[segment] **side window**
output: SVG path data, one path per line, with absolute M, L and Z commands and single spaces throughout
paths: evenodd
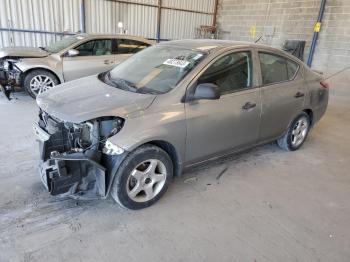
M 298 64 L 282 56 L 259 52 L 260 63 L 261 67 L 262 81 L 264 85 L 270 84 L 287 81 L 292 79 L 298 69 Z
M 149 46 L 149 44 L 142 42 L 134 40 L 124 39 L 118 39 L 117 42 L 117 48 L 114 52 L 117 54 L 133 54 L 138 52 Z
M 219 59 L 206 70 L 201 76 L 198 80 L 198 84 L 205 83 L 212 83 L 218 85 L 220 89 L 222 95 L 234 92 L 238 90 L 244 89 L 252 87 L 252 77 L 253 77 L 251 53 L 249 52 L 236 52 L 225 56 Z
M 112 54 L 112 41 L 111 39 L 107 39 L 105 40 L 95 40 L 89 41 L 81 45 L 76 48 L 75 49 L 79 51 L 79 56 L 95 56 L 108 55 Z
M 294 77 L 299 67 L 300 66 L 296 63 L 288 59 L 287 58 L 287 63 L 288 77 L 290 80 Z

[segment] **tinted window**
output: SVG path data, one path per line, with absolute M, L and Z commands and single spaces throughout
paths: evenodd
M 251 87 L 252 85 L 252 67 L 251 52 L 237 52 L 225 56 L 219 59 L 207 69 L 199 79 L 197 84 L 206 83 L 211 83 L 215 84 L 219 86 L 222 94 L 227 94 L 239 90 Z
M 131 54 L 136 53 L 140 51 L 149 46 L 150 45 L 139 41 L 126 39 L 118 39 L 117 42 L 117 48 L 116 53 L 119 54 Z
M 76 48 L 75 49 L 79 51 L 79 56 L 92 56 L 111 55 L 112 53 L 112 40 L 108 39 L 109 40 L 97 40 L 89 41 L 81 45 Z
M 288 59 L 281 56 L 265 53 L 259 53 L 261 69 L 262 76 L 262 80 L 264 85 L 269 84 L 287 81 L 293 78 L 298 68 L 298 64 Z

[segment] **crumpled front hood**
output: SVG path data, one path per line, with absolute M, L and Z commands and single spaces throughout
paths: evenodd
M 40 94 L 37 98 L 37 103 L 40 108 L 49 114 L 59 119 L 67 122 L 78 123 L 104 116 L 117 116 L 127 118 L 128 114 L 145 109 L 150 106 L 156 96 L 154 95 L 136 93 L 125 91 L 115 87 L 110 86 L 102 82 L 94 75 L 62 84 L 44 93 Z
M 45 57 L 49 55 L 49 53 L 39 48 L 29 47 L 7 47 L 0 49 L 0 58 L 7 57 L 24 57 L 22 58 L 29 57 Z

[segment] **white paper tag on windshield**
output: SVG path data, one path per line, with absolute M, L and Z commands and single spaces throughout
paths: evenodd
M 163 64 L 177 67 L 184 68 L 189 64 L 191 63 L 185 60 L 173 59 L 167 59 Z

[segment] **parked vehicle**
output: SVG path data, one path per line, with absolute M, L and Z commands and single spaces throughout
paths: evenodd
M 110 194 L 122 206 L 131 209 L 138 209 L 150 206 L 164 194 L 173 176 L 178 175 L 187 167 L 218 157 L 276 140 L 280 147 L 289 151 L 297 150 L 302 146 L 311 128 L 325 113 L 328 102 L 328 86 L 321 75 L 311 70 L 303 62 L 283 51 L 261 45 L 218 40 L 185 40 L 166 42 L 149 48 L 131 57 L 110 71 L 67 83 L 38 96 L 37 101 L 40 108 L 39 124 L 34 124 L 34 129 L 40 141 L 40 175 L 43 183 L 52 195 L 69 196 L 78 199 L 105 198 Z
M 81 34 L 66 37 L 50 46 L 37 48 L 23 47 L 9 47 L 0 49 L 0 84 L 7 93 L 13 90 L 15 86 L 23 87 L 33 99 L 39 94 L 61 83 L 110 70 L 117 64 L 129 57 L 131 55 L 151 45 L 153 42 L 143 38 L 139 37 L 124 35 L 98 35 Z

